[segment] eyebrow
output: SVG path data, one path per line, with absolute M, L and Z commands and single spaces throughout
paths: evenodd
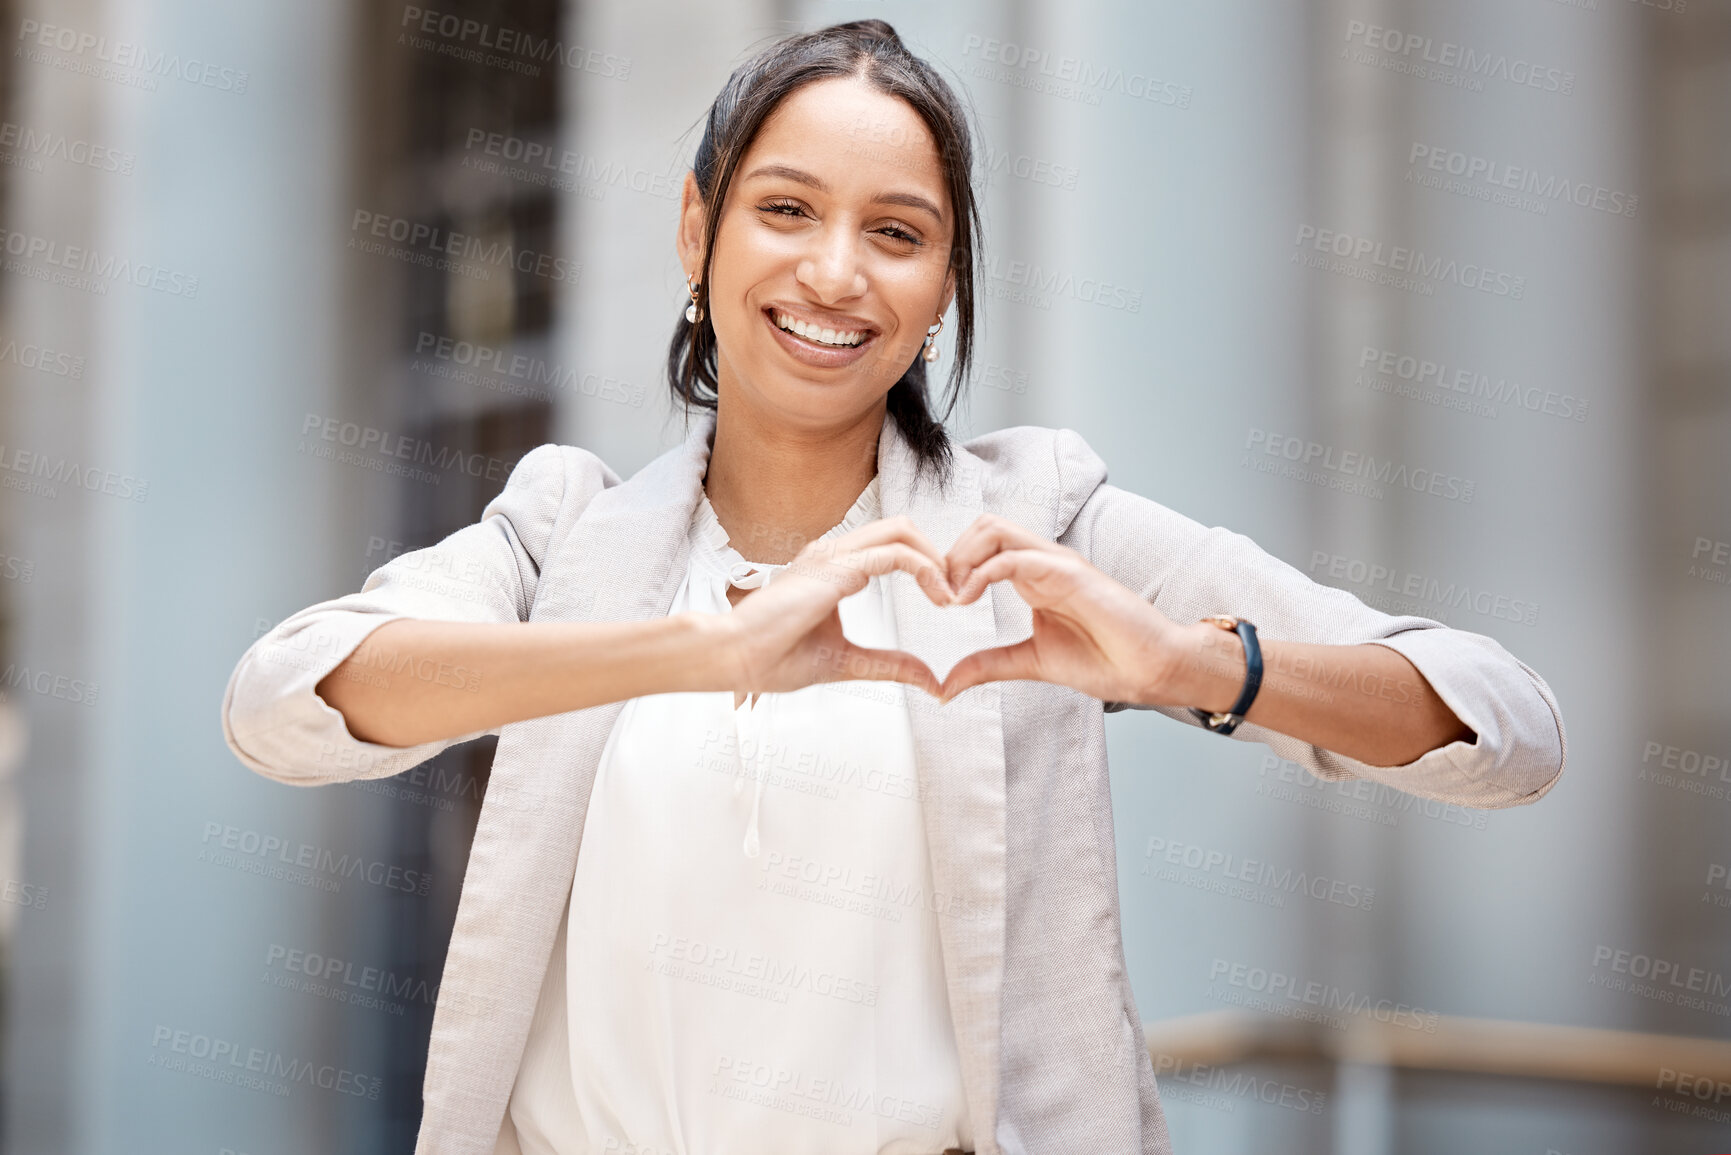
M 815 175 L 788 165 L 780 164 L 767 164 L 754 169 L 742 179 L 749 180 L 759 177 L 779 177 L 794 181 L 821 192 L 830 192 L 828 185 Z M 878 202 L 924 210 L 940 222 L 943 218 L 942 213 L 931 200 L 918 194 L 903 192 L 885 192 L 873 198 Z

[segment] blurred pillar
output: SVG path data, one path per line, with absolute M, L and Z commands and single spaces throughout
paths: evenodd
M 346 12 L 339 4 L 195 7 L 164 1 L 27 3 L 22 19 L 156 52 L 185 68 L 95 68 L 96 49 L 52 48 L 18 61 L 18 120 L 74 140 L 100 142 L 135 160 L 123 172 L 53 161 L 15 185 L 8 227 L 164 273 L 162 279 L 112 277 L 95 292 L 29 278 L 9 283 L 7 323 L 34 340 L 87 357 L 82 378 L 16 385 L 6 444 L 149 482 L 138 500 L 62 483 L 55 495 L 5 493 L 20 552 L 35 562 L 9 660 L 93 682 L 100 692 L 89 707 L 26 694 L 33 739 L 21 773 L 25 878 L 49 888 L 48 909 L 24 911 L 7 980 L 7 1149 L 20 1155 L 144 1150 L 171 1133 L 180 1149 L 261 1148 L 332 1150 L 326 1097 L 277 1099 L 149 1065 L 159 1024 L 298 1054 L 321 1055 L 317 1016 L 260 995 L 257 966 L 272 936 L 311 936 L 321 915 L 313 892 L 261 904 L 247 877 L 198 863 L 201 829 L 212 820 L 318 838 L 324 799 L 262 782 L 236 763 L 217 726 L 223 684 L 261 617 L 274 621 L 324 589 L 331 571 L 326 523 L 339 478 L 294 451 L 304 413 L 329 412 L 341 361 L 338 263 L 348 212 L 343 196 Z M 189 60 L 221 70 L 204 83 Z
M 598 0 L 569 7 L 570 40 L 631 62 L 625 76 L 581 74 L 566 89 L 565 146 L 584 158 L 599 196 L 576 197 L 566 218 L 565 251 L 580 254 L 584 264 L 581 282 L 559 302 L 556 324 L 561 360 L 608 386 L 577 395 L 558 414 L 554 439 L 590 449 L 625 477 L 685 435 L 682 420 L 670 418 L 665 368 L 668 343 L 688 296 L 675 248 L 680 188 L 700 138 L 708 107 L 734 68 L 770 40 L 791 30 L 771 0 L 732 0 L 694 5 L 673 0 Z

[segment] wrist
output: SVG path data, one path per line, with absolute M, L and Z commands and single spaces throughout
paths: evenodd
M 709 692 L 738 689 L 743 683 L 742 666 L 736 641 L 738 631 L 731 615 L 685 611 L 672 616 L 686 644 L 681 647 L 691 657 L 680 680 L 682 689 L 695 692 Z
M 1206 622 L 1199 622 L 1175 628 L 1163 649 L 1164 657 L 1156 676 L 1154 704 L 1202 709 L 1211 713 L 1227 711 L 1234 704 L 1243 687 L 1247 665 L 1242 641 L 1236 634 L 1224 631 Z

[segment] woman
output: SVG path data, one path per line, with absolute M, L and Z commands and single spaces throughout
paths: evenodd
M 373 573 L 361 592 L 296 613 L 242 657 L 224 703 L 225 735 L 248 767 L 296 785 L 398 774 L 458 740 L 500 734 L 437 1004 L 419 1150 L 443 1152 L 1164 1152 L 1170 1147 L 1122 955 L 1102 712 L 1145 707 L 1268 745 L 1324 778 L 1362 777 L 1471 806 L 1536 801 L 1562 772 L 1563 727 L 1546 683 L 1490 639 L 1368 609 L 1347 593 L 1319 586 L 1250 543 L 1105 484 L 1105 465 L 1074 432 L 1022 427 L 954 445 L 928 409 L 925 371 L 952 303 L 956 314 L 951 406 L 972 355 L 976 218 L 965 120 L 951 89 L 880 21 L 861 21 L 781 41 L 738 70 L 715 102 L 683 198 L 676 242 L 692 298 L 669 351 L 673 397 L 699 416 L 683 443 L 625 482 L 587 450 L 547 445 L 525 456 L 479 523 Z

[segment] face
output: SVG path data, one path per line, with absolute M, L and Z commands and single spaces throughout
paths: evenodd
M 918 353 L 954 294 L 949 266 L 954 217 L 935 145 L 920 116 L 908 105 L 853 77 L 810 83 L 786 98 L 766 122 L 738 167 L 722 211 L 708 286 L 708 308 L 717 336 L 720 403 L 811 429 L 834 426 L 872 413 Z M 687 177 L 679 241 L 682 264 L 693 281 L 702 273 L 703 211 L 693 176 Z

